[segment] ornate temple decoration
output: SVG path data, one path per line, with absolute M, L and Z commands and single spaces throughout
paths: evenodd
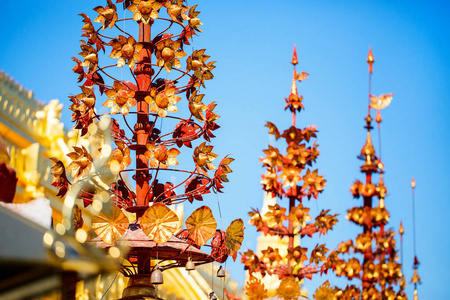
M 137 297 L 158 298 L 156 286 L 163 282 L 161 271 L 194 263 L 194 266 L 212 262 L 224 263 L 229 255 L 235 259 L 243 239 L 243 222 L 239 219 L 233 221 L 225 231 L 220 230 L 210 208 L 205 205 L 198 208 L 186 220 L 184 229 L 179 229 L 179 219 L 172 206 L 184 202 L 202 201 L 205 194 L 223 192 L 224 182 L 228 182 L 232 158 L 226 156 L 217 161 L 212 141 L 219 126 L 216 122 L 221 117 L 215 112 L 216 102 L 207 102 L 202 90 L 213 77 L 214 63 L 205 49 L 193 50 L 192 37 L 200 31 L 201 24 L 196 4 L 190 7 L 184 0 L 118 0 L 114 3 L 108 0 L 105 6 L 96 6 L 94 20 L 82 12 L 82 36 L 80 57 L 74 57 L 74 72 L 78 75 L 79 91 L 70 96 L 72 116 L 80 143 L 75 143 L 68 154 L 69 162 L 53 158 L 54 185 L 58 188 L 58 196 L 65 198 L 63 223 L 56 227 L 58 234 L 70 234 L 86 246 L 105 249 L 110 257 L 123 259 L 121 273 L 131 279 L 121 299 Z M 209 242 L 209 254 L 200 248 Z M 120 18 L 128 12 L 132 17 Z M 91 142 L 82 143 L 83 139 Z
M 280 199 L 287 198 L 288 202 L 287 208 L 274 201 L 267 208 L 265 212 L 254 209 L 249 213 L 251 218 L 250 222 L 258 231 L 271 236 L 278 241 L 257 253 L 249 250 L 242 254 L 242 261 L 249 272 L 249 278 L 246 284 L 246 293 L 249 299 L 265 299 L 269 296 L 268 291 L 261 277 L 270 275 L 278 277 L 276 295 L 282 299 L 300 299 L 300 289 L 301 281 L 305 278 L 311 279 L 314 274 L 327 272 L 336 260 L 336 252 L 330 252 L 324 244 L 317 244 L 312 250 L 298 244 L 299 238 L 311 237 L 316 234 L 323 235 L 333 228 L 337 221 L 337 215 L 330 214 L 328 210 L 323 210 L 316 216 L 311 216 L 307 200 L 312 198 L 317 199 L 319 194 L 323 192 L 325 180 L 318 170 L 312 168 L 319 154 L 318 146 L 314 140 L 317 136 L 316 126 L 309 126 L 302 129 L 296 127 L 296 116 L 303 108 L 303 96 L 298 94 L 297 81 L 304 81 L 309 75 L 304 72 L 298 73 L 295 68 L 298 62 L 295 46 L 292 61 L 294 71 L 290 94 L 286 101 L 285 109 L 290 111 L 292 116 L 292 126 L 281 133 L 272 122 L 267 122 L 269 133 L 274 136 L 276 140 L 282 140 L 286 142 L 286 150 L 284 154 L 279 148 L 270 145 L 264 152 L 265 156 L 261 160 L 265 168 L 266 174 L 262 176 L 261 184 L 269 196 Z M 287 244 L 283 247 L 277 247 L 283 243 Z
M 367 137 L 358 157 L 363 161 L 361 172 L 365 174 L 365 182 L 356 180 L 351 187 L 351 192 L 354 198 L 363 198 L 363 205 L 349 209 L 346 218 L 357 225 L 362 227 L 362 231 L 355 239 L 340 243 L 338 250 L 340 257 L 346 257 L 337 261 L 334 267 L 336 275 L 348 278 L 349 280 L 356 279 L 361 281 L 361 285 L 348 284 L 344 289 L 336 289 L 336 299 L 407 299 L 404 291 L 405 281 L 401 270 L 402 266 L 398 261 L 398 257 L 396 247 L 395 232 L 391 230 L 386 230 L 385 226 L 389 220 L 389 213 L 385 206 L 385 199 L 387 192 L 383 179 L 384 166 L 381 160 L 381 146 L 377 157 L 371 135 L 372 125 L 371 108 L 377 111 L 376 121 L 379 127 L 382 120 L 380 110 L 389 105 L 392 99 L 392 94 L 388 94 L 377 97 L 370 94 L 370 81 L 369 82 L 369 98 L 368 113 L 365 119 L 366 123 Z M 367 60 L 369 67 L 370 80 L 373 71 L 374 58 L 370 48 Z M 373 206 L 373 197 L 379 198 L 378 205 Z M 379 174 L 378 184 L 374 179 L 374 174 Z

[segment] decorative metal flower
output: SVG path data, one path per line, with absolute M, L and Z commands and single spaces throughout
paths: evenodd
M 162 36 L 162 40 L 157 44 L 157 48 L 155 54 L 157 59 L 157 63 L 156 63 L 158 67 L 164 67 L 169 74 L 173 66 L 174 67 L 181 68 L 181 64 L 178 58 L 186 56 L 186 53 L 180 48 L 181 44 L 180 40 L 173 41 L 169 36 L 171 36 L 168 34 Z
M 195 148 L 194 153 L 193 159 L 196 164 L 197 171 L 207 176 L 207 170 L 214 170 L 216 169 L 212 163 L 212 162 L 217 156 L 218 155 L 212 152 L 213 146 L 209 145 L 206 145 L 206 141 Z
M 131 163 L 130 151 L 128 147 L 126 147 L 124 143 L 117 143 L 118 148 L 113 149 L 112 151 L 110 160 L 109 165 L 110 169 L 113 174 L 117 174 L 122 171 L 126 167 L 130 165 Z
M 71 175 L 73 178 L 84 177 L 88 174 L 92 166 L 92 161 L 93 161 L 92 157 L 84 146 L 81 148 L 73 146 L 75 152 L 71 152 L 66 155 L 73 161 L 67 166 L 67 170 L 71 170 Z
M 155 88 L 151 90 L 151 95 L 145 97 L 145 101 L 150 105 L 150 111 L 157 114 L 161 117 L 166 117 L 168 112 L 173 113 L 179 111 L 175 105 L 175 104 L 179 102 L 182 97 L 175 95 L 175 86 L 168 86 L 163 90 L 157 93 Z
M 98 66 L 98 54 L 96 49 L 92 46 L 86 43 L 85 41 L 81 40 L 80 43 L 80 47 L 82 51 L 78 54 L 81 55 L 84 59 L 84 60 L 81 64 L 81 66 L 86 67 L 88 67 L 88 73 L 90 73 L 96 71 Z
M 118 69 L 126 64 L 131 68 L 129 69 L 134 69 L 136 61 L 140 60 L 141 56 L 138 52 L 143 48 L 143 45 L 139 43 L 136 43 L 135 39 L 131 36 L 127 38 L 121 35 L 119 35 L 118 39 L 111 41 L 111 45 L 113 49 L 110 55 L 111 58 L 118 59 L 117 64 Z
M 204 87 L 204 81 L 211 79 L 215 76 L 210 72 L 216 67 L 214 66 L 215 60 L 207 63 L 205 62 L 211 57 L 204 54 L 206 49 L 200 49 L 202 50 L 197 50 L 193 52 L 191 56 L 188 56 L 186 62 L 188 71 L 194 70 L 194 74 L 199 81 L 199 83 L 194 86 L 200 86 L 200 82 Z
M 174 148 L 168 149 L 165 145 L 161 144 L 157 146 L 153 143 L 146 144 L 147 150 L 144 155 L 149 159 L 150 167 L 153 168 L 161 167 L 162 168 L 167 168 L 170 166 L 174 166 L 179 164 L 176 158 L 177 155 L 180 154 L 180 150 Z
M 107 0 L 108 6 L 102 7 L 103 6 L 98 6 L 94 8 L 94 12 L 95 11 L 100 14 L 99 15 L 95 20 L 94 18 L 94 22 L 103 23 L 103 30 L 107 27 L 113 28 L 118 18 L 116 6 L 110 1 L 112 0 Z
M 171 1 L 173 2 L 169 5 L 165 5 L 167 6 L 167 12 L 173 21 L 178 22 L 176 23 L 182 24 L 182 21 L 190 19 L 189 18 L 186 14 L 187 10 L 188 12 L 188 7 L 184 5 L 183 4 L 184 1 L 180 0 L 176 1 Z
M 158 12 L 162 6 L 162 3 L 155 0 L 133 0 L 131 5 L 127 7 L 129 8 L 127 9 L 134 13 L 133 18 L 134 21 L 140 21 L 144 23 L 144 24 L 148 24 L 152 19 L 157 19 L 158 17 Z
M 111 108 L 111 114 L 115 114 L 120 111 L 123 115 L 127 115 L 132 107 L 136 105 L 136 101 L 134 97 L 135 95 L 135 90 L 130 90 L 124 85 L 117 81 L 115 81 L 113 85 L 113 89 L 107 89 L 105 92 L 109 98 L 103 104 L 103 106 Z

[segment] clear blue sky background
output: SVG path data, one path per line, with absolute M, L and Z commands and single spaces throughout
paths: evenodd
M 372 90 L 374 94 L 395 92 L 393 103 L 383 111 L 382 136 L 383 158 L 386 168 L 385 182 L 389 192 L 385 203 L 391 214 L 390 226 L 397 230 L 401 219 L 405 227 L 404 244 L 404 271 L 409 282 L 412 274 L 413 255 L 411 190 L 409 185 L 412 177 L 416 177 L 417 251 L 421 265 L 419 270 L 423 283 L 419 288 L 419 299 L 450 299 L 448 283 L 450 265 L 445 255 L 449 251 L 448 226 L 450 207 L 448 199 L 449 151 L 448 97 L 450 90 L 448 79 L 450 44 L 449 2 L 445 1 L 232 1 L 198 1 L 204 33 L 194 39 L 195 49 L 207 48 L 213 60 L 217 60 L 214 79 L 207 84 L 205 102 L 217 101 L 221 127 L 213 144 L 220 155 L 231 154 L 235 159 L 231 181 L 220 196 L 224 227 L 237 217 L 248 221 L 247 211 L 262 204 L 263 192 L 259 183 L 262 170 L 259 158 L 269 142 L 265 121 L 273 121 L 281 130 L 289 127 L 290 115 L 284 111 L 284 98 L 289 95 L 292 73 L 290 62 L 293 44 L 297 45 L 299 60 L 298 70 L 310 73 L 310 78 L 299 85 L 299 92 L 304 95 L 305 111 L 298 116 L 298 126 L 318 125 L 321 156 L 317 167 L 327 180 L 326 189 L 315 205 L 311 200 L 312 213 L 317 215 L 317 209 L 329 208 L 340 215 L 338 224 L 330 235 L 304 245 L 326 242 L 330 249 L 340 242 L 356 236 L 361 229 L 345 220 L 346 209 L 361 204 L 361 200 L 354 200 L 349 192 L 350 185 L 356 178 L 363 179 L 359 171 L 360 161 L 355 158 L 365 141 L 364 118 L 366 113 L 368 76 L 366 58 L 368 47 L 372 46 L 375 58 Z M 78 92 L 71 56 L 78 56 L 81 22 L 80 12 L 87 12 L 93 20 L 97 14 L 90 9 L 107 1 L 23 1 L 1 1 L 0 25 L 1 29 L 0 68 L 28 89 L 33 90 L 37 98 L 45 102 L 57 98 L 65 104 L 65 120 L 70 119 L 67 95 Z M 256 232 L 248 224 L 243 249 L 255 248 Z M 243 283 L 244 273 L 239 263 L 227 263 L 234 277 Z M 316 277 L 304 284 L 311 292 L 326 278 Z M 215 196 L 205 202 L 217 211 Z M 412 300 L 412 286 L 406 290 Z M 330 277 L 332 285 L 341 282 Z

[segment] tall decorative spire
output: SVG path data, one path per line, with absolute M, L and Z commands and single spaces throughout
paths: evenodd
M 420 264 L 417 257 L 416 248 L 416 236 L 415 225 L 416 227 L 415 220 L 415 195 L 414 190 L 415 192 L 416 183 L 414 177 L 413 177 L 411 182 L 412 194 L 412 198 L 413 228 L 413 241 L 414 259 L 413 266 L 414 272 L 410 282 L 414 284 L 414 300 L 418 300 L 418 298 L 417 285 L 421 283 L 421 281 L 420 277 L 418 273 L 418 268 Z
M 315 233 L 324 234 L 333 228 L 337 221 L 337 215 L 331 215 L 328 210 L 323 210 L 314 218 L 311 214 L 306 199 L 318 198 L 318 194 L 322 193 L 325 185 L 325 179 L 315 170 L 311 170 L 311 166 L 315 163 L 319 153 L 317 146 L 313 141 L 317 136 L 317 131 L 314 125 L 302 129 L 295 126 L 295 116 L 303 107 L 302 101 L 304 96 L 298 95 L 296 81 L 302 81 L 307 78 L 308 74 L 304 72 L 299 73 L 295 70 L 295 66 L 298 62 L 295 47 L 291 63 L 294 67 L 294 76 L 289 97 L 285 99 L 287 103 L 285 109 L 289 109 L 292 114 L 292 127 L 280 132 L 274 123 L 267 122 L 266 126 L 281 146 L 286 150 L 271 145 L 264 152 L 265 156 L 261 159 L 266 172 L 261 181 L 264 190 L 272 196 L 284 200 L 269 206 L 269 211 L 264 214 L 256 209 L 249 213 L 251 217 L 250 224 L 254 225 L 258 231 L 278 239 L 279 243 L 273 243 L 259 253 L 254 253 L 251 249 L 244 253 L 241 260 L 249 272 L 250 277 L 246 285 L 246 293 L 250 299 L 265 299 L 271 295 L 267 295 L 264 285 L 259 279 L 267 274 L 279 277 L 276 293 L 279 299 L 299 299 L 301 280 L 305 278 L 311 278 L 313 274 L 325 272 L 336 263 L 336 252 L 332 251 L 329 255 L 325 244 L 317 245 L 312 249 L 298 246 L 297 239 L 294 243 L 294 238 L 301 238 L 312 237 Z M 282 251 L 281 243 L 283 239 L 288 241 L 287 251 Z
M 385 207 L 385 199 L 387 192 L 383 179 L 384 167 L 374 148 L 371 137 L 372 128 L 370 84 L 373 71 L 372 65 L 374 61 L 371 48 L 367 60 L 369 67 L 369 104 L 365 127 L 367 131 L 366 141 L 360 152 L 358 158 L 364 161 L 360 171 L 365 174 L 365 182 L 356 180 L 351 187 L 352 195 L 356 198 L 363 198 L 363 205 L 359 207 L 354 207 L 348 210 L 347 219 L 359 226 L 363 227 L 362 233 L 357 236 L 355 240 L 349 240 L 340 244 L 337 251 L 343 254 L 355 253 L 354 257 L 340 260 L 336 267 L 336 276 L 346 276 L 349 280 L 357 278 L 363 283 L 359 286 L 355 285 L 348 285 L 344 290 L 338 290 L 336 295 L 338 300 L 345 299 L 391 299 L 396 300 L 405 299 L 403 275 L 401 271 L 401 265 L 396 261 L 397 257 L 394 238 L 395 232 L 383 229 L 389 219 L 389 213 Z M 373 207 L 372 203 L 374 196 L 379 198 L 378 206 Z M 372 176 L 376 173 L 380 174 L 378 185 Z M 395 285 L 399 285 L 398 289 L 394 291 Z M 363 261 L 359 260 L 362 254 Z

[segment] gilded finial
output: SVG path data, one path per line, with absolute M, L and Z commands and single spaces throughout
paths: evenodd
M 418 274 L 417 268 L 415 268 L 414 271 L 413 275 L 411 279 L 411 283 L 412 283 L 416 285 L 416 284 L 420 284 L 421 282 L 420 276 Z
M 374 59 L 371 47 L 369 47 L 369 50 L 367 58 L 367 62 L 369 65 L 369 73 L 372 74 L 373 72 L 373 67 Z
M 404 233 L 404 228 L 402 222 L 403 221 L 400 221 L 399 232 L 400 235 L 403 235 Z
M 295 44 L 294 43 L 293 55 L 292 60 L 291 62 L 294 66 L 298 64 L 298 62 L 296 48 Z
M 411 183 L 411 187 L 414 189 L 416 185 L 414 177 L 413 176 Z
M 298 98 L 298 91 L 295 77 L 292 81 L 291 88 L 291 92 L 289 98 L 291 99 L 293 97 Z
M 370 132 L 368 130 L 367 135 L 367 137 L 366 142 L 361 150 L 361 155 L 366 156 L 364 155 L 368 155 L 372 156 L 375 155 L 375 150 L 372 143 L 371 138 Z

